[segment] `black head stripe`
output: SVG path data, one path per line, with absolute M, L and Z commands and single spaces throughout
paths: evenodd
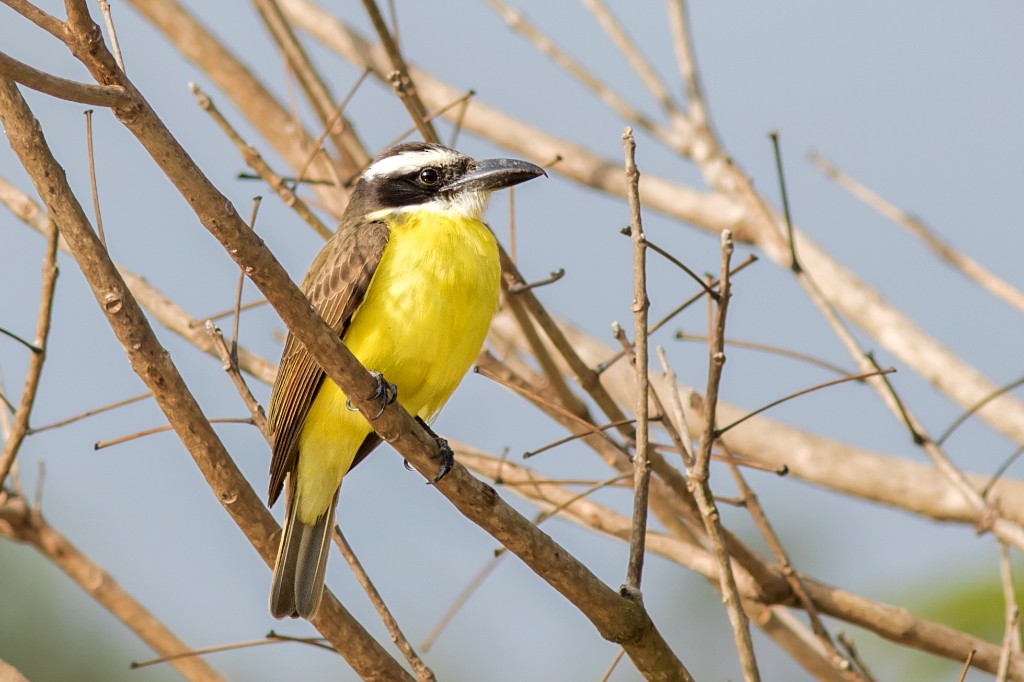
M 469 157 L 437 144 L 422 142 L 411 142 L 401 144 L 383 151 L 375 158 L 354 189 L 352 201 L 358 201 L 367 212 L 383 209 L 422 204 L 443 196 L 441 189 L 466 173 L 472 161 Z M 436 172 L 437 181 L 432 183 L 425 182 L 420 174 L 428 168 Z

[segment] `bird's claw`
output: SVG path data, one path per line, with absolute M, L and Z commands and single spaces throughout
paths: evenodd
M 380 399 L 380 409 L 374 416 L 369 418 L 370 422 L 378 419 L 383 413 L 387 406 L 395 402 L 398 394 L 398 389 L 396 385 L 387 381 L 380 372 L 371 370 L 370 373 L 376 381 L 376 388 L 373 394 L 369 398 L 369 400 Z M 347 399 L 345 404 L 347 409 L 351 411 L 358 411 L 358 409 L 352 405 L 350 400 Z
M 433 480 L 427 482 L 428 485 L 435 484 L 441 480 L 450 472 L 454 465 L 455 460 L 454 453 L 447 440 L 435 433 L 432 429 L 421 417 L 417 416 L 416 420 L 425 431 L 430 435 L 437 445 L 439 450 L 438 454 L 441 460 L 438 473 Z

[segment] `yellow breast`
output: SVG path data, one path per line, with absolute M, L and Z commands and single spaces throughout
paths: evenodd
M 397 214 L 397 221 L 390 226 L 390 239 L 367 292 L 343 340 L 366 367 L 379 371 L 399 388 L 398 399 L 407 410 L 426 419 L 433 417 L 457 386 L 479 351 L 497 306 L 500 271 L 496 242 L 488 228 L 478 220 L 451 218 L 424 211 Z
M 398 388 L 398 400 L 409 413 L 430 421 L 448 400 L 480 350 L 497 305 L 500 273 L 497 245 L 489 229 L 480 220 L 448 217 L 425 211 L 396 213 L 390 226 L 390 238 L 361 305 L 357 309 L 342 340 L 367 369 L 378 371 Z M 372 429 L 363 417 L 345 407 L 345 396 L 332 381 L 326 378 L 307 416 L 299 440 L 298 478 L 299 518 L 310 524 L 328 507 L 341 480 L 350 467 L 356 450 Z

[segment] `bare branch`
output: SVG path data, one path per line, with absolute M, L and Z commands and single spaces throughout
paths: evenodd
M 210 97 L 196 83 L 191 83 L 190 88 L 200 107 L 210 115 L 239 151 L 243 159 L 278 195 L 286 206 L 291 208 L 326 241 L 333 233 L 295 192 L 292 186 L 273 170 L 254 147 L 246 143 L 242 137 L 217 108 Z M 316 153 L 309 158 L 310 163 Z M 305 164 L 303 170 L 309 165 Z
M 203 321 L 192 316 L 142 277 L 119 264 L 114 264 L 136 299 L 161 324 L 207 354 L 217 357 L 209 336 L 205 333 Z M 0 176 L 0 202 L 7 206 L 17 217 L 39 234 L 47 235 L 49 216 L 33 200 Z M 272 384 L 276 371 L 275 365 L 245 348 L 239 347 L 237 357 L 240 368 L 265 383 Z M 60 238 L 60 248 L 62 252 L 71 253 L 65 240 Z
M 184 56 L 195 64 L 219 87 L 259 133 L 297 172 L 316 149 L 311 135 L 296 124 L 287 108 L 282 105 L 246 66 L 176 0 L 127 0 L 144 17 L 163 33 Z M 345 207 L 348 191 L 345 187 L 328 187 L 314 186 L 319 198 L 333 215 L 340 216 Z M 317 155 L 312 166 L 314 177 L 330 178 L 333 167 L 323 155 Z
M 636 145 L 632 130 L 627 127 L 622 136 L 625 157 L 625 171 L 629 187 L 628 197 L 631 218 L 630 222 L 633 245 L 633 301 L 635 345 L 635 356 L 634 361 L 637 378 L 636 413 L 636 442 L 634 458 L 634 489 L 632 535 L 625 590 L 639 597 L 645 548 L 644 543 L 646 535 L 650 471 L 649 452 L 649 426 L 648 341 L 647 334 L 649 302 L 647 290 L 646 263 L 646 243 L 642 225 L 639 186 L 640 175 L 635 162 Z
M 622 24 L 611 12 L 604 3 L 604 0 L 584 0 L 584 5 L 594 14 L 602 28 L 625 58 L 637 76 L 658 102 L 664 112 L 672 118 L 674 124 L 681 127 L 686 123 L 680 110 L 665 84 L 645 58 L 636 44 L 629 36 Z
M 886 302 L 878 292 L 830 256 L 798 230 L 793 230 L 803 264 L 815 271 L 823 292 L 836 307 L 932 384 L 965 408 L 996 389 L 994 384 Z M 716 192 L 699 192 L 669 180 L 644 174 L 644 206 L 716 234 L 730 228 L 736 240 L 755 243 L 774 261 L 787 268 L 791 261 L 790 248 L 777 229 L 781 222 L 749 184 L 734 161 L 718 150 L 717 142 L 709 137 L 692 156 Z M 527 158 L 544 161 L 559 153 L 564 159 L 555 170 L 580 184 L 624 197 L 626 188 L 618 164 L 526 124 L 473 99 L 463 120 L 467 129 Z M 359 67 L 372 67 L 376 76 L 386 81 L 387 57 L 352 28 L 314 5 L 310 0 L 281 0 L 282 8 L 294 22 Z M 1024 442 L 1024 401 L 1002 395 L 978 414 L 983 420 L 1018 442 Z M 430 106 L 440 106 L 458 96 L 460 91 L 420 70 L 410 66 L 420 94 Z
M 39 386 L 39 382 L 46 357 L 58 271 L 56 260 L 59 234 L 56 225 L 51 222 L 48 227 L 49 232 L 40 290 L 40 299 L 35 336 L 33 344 L 35 348 L 30 359 L 20 402 L 12 422 L 11 429 L 0 452 L 0 490 L 9 474 L 22 443 L 29 430 L 29 422 Z
M 40 9 L 30 2 L 26 0 L 0 0 L 2 2 L 19 14 L 60 40 L 63 40 L 65 27 L 64 22 Z
M 64 173 L 51 154 L 37 122 L 13 82 L 0 79 L 0 118 L 12 147 L 33 180 L 51 215 L 62 227 L 63 235 L 91 286 L 98 303 L 132 363 L 133 368 L 152 391 L 155 399 L 224 507 L 268 565 L 273 565 L 277 549 L 276 537 L 280 529 L 233 462 L 185 384 L 169 356 L 159 343 L 147 320 L 89 225 L 81 207 L 64 179 Z M 351 616 L 329 592 L 325 592 L 323 605 L 312 622 L 359 673 L 374 679 L 400 679 L 408 677 L 401 668 Z M 139 124 L 159 134 L 152 112 L 143 105 L 136 110 Z M 229 204 L 220 196 L 220 211 Z
M 11 496 L 0 504 L 0 536 L 31 545 L 73 580 L 77 585 L 122 622 L 158 654 L 167 655 L 188 651 L 189 647 L 176 636 L 159 620 L 119 585 L 112 576 L 91 560 L 49 524 L 37 510 L 30 509 L 23 498 Z M 186 679 L 198 682 L 217 682 L 224 679 L 202 659 L 189 658 L 171 663 Z
M 993 274 L 976 261 L 946 242 L 922 220 L 897 207 L 869 188 L 848 175 L 817 153 L 811 152 L 809 157 L 813 165 L 839 186 L 891 221 L 905 228 L 918 238 L 934 253 L 954 268 L 996 297 L 1001 299 L 1019 311 L 1024 313 L 1024 292 L 1003 279 Z
M 823 487 L 895 507 L 936 520 L 973 524 L 983 521 L 982 514 L 960 494 L 934 466 L 914 462 L 902 457 L 884 455 L 851 446 L 788 426 L 759 415 L 729 434 L 731 449 L 746 458 L 761 462 L 773 468 L 788 467 L 791 475 Z M 989 495 L 998 497 L 1000 511 L 1008 518 L 1024 524 L 1024 482 L 1000 478 Z M 559 319 L 559 327 L 585 363 L 595 363 L 612 355 L 612 348 Z M 635 377 L 631 368 L 617 364 L 607 369 L 601 378 L 615 400 L 626 405 L 635 396 Z M 513 324 L 504 313 L 499 313 L 491 329 L 491 337 L 510 349 L 526 347 L 515 331 Z M 719 401 L 720 421 L 736 420 L 749 410 Z M 687 418 L 695 425 L 703 418 L 684 398 L 695 395 L 692 387 L 682 386 Z M 989 475 L 968 474 L 970 485 L 980 491 L 990 479 Z M 657 376 L 652 376 L 651 381 L 660 394 L 674 389 Z
M 440 141 L 416 88 L 415 83 L 398 45 L 385 23 L 375 0 L 363 0 L 363 5 L 379 38 L 390 63 L 391 69 L 388 76 L 400 98 L 407 107 L 412 118 L 424 140 L 434 142 Z
M 98 0 L 99 6 L 104 19 L 112 52 L 117 63 L 121 70 L 125 71 L 124 64 L 113 21 L 108 0 Z
M 748 619 L 741 606 L 738 592 L 720 519 L 709 484 L 709 464 L 712 448 L 717 436 L 716 420 L 718 403 L 718 394 L 725 358 L 724 347 L 726 315 L 731 294 L 729 274 L 733 244 L 731 232 L 724 231 L 721 238 L 722 265 L 713 326 L 710 332 L 707 388 L 704 397 L 704 423 L 699 447 L 695 454 L 695 463 L 691 470 L 689 487 L 700 510 L 719 570 L 720 589 L 730 621 L 745 680 L 749 682 L 757 682 L 760 678 L 750 636 Z
M 420 682 L 432 682 L 436 680 L 434 673 L 423 661 L 414 649 L 399 627 L 396 621 L 346 539 L 339 526 L 335 524 L 332 537 L 335 544 L 348 563 L 358 581 L 368 596 L 371 602 L 385 626 L 392 639 L 416 674 L 417 678 Z
M 276 0 L 253 0 L 253 3 L 296 77 L 302 89 L 335 147 L 342 156 L 341 167 L 342 174 L 348 176 L 356 174 L 370 162 L 370 156 L 354 132 L 352 124 L 342 114 L 320 73 L 316 70 L 303 47 L 296 37 L 290 23 L 286 21 Z M 313 150 L 319 149 L 319 141 Z
M 57 98 L 86 105 L 109 107 L 123 106 L 129 101 L 128 96 L 124 89 L 117 86 L 86 84 L 52 75 L 34 68 L 0 51 L 0 76 L 9 78 L 30 88 Z

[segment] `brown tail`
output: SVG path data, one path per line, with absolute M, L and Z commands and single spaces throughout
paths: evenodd
M 301 617 L 308 620 L 316 614 L 323 594 L 325 570 L 338 499 L 337 491 L 328 510 L 311 525 L 304 524 L 297 518 L 294 486 L 290 479 L 288 489 L 288 505 L 281 542 L 275 566 L 270 601 L 271 614 L 276 618 Z

